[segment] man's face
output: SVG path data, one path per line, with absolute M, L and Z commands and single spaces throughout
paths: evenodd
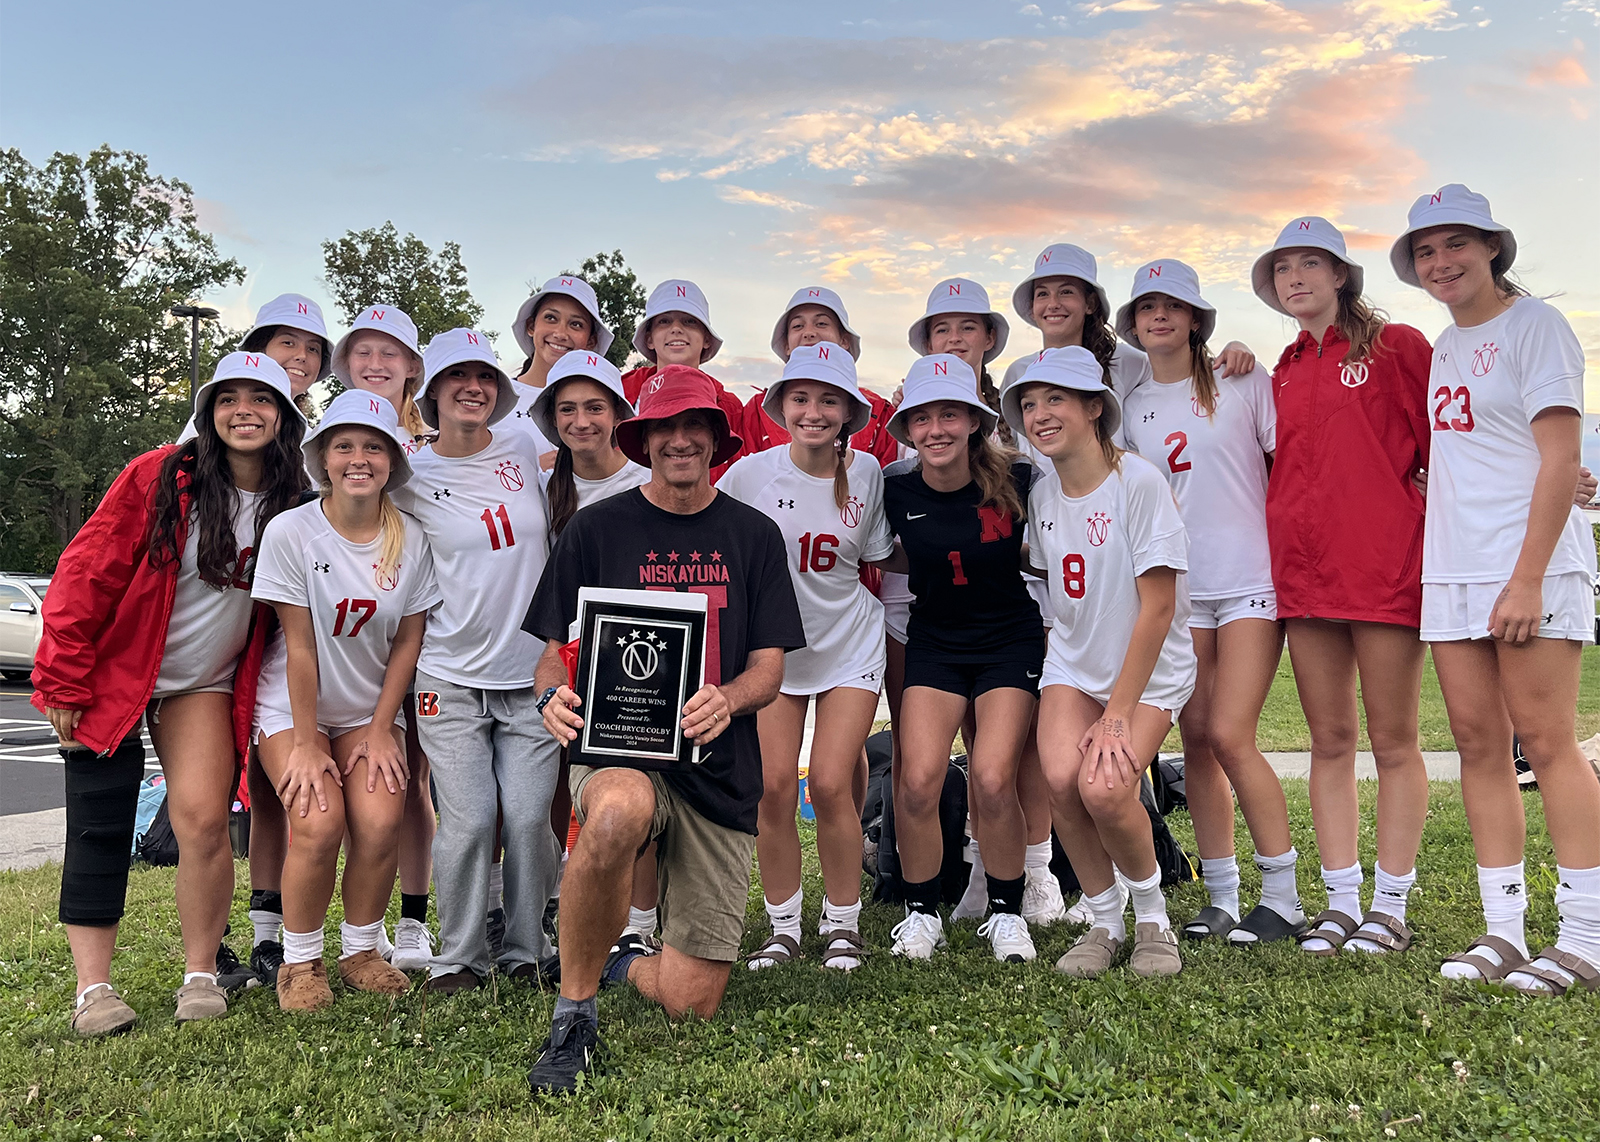
M 691 409 L 667 419 L 655 420 L 646 428 L 644 440 L 654 478 L 676 489 L 687 489 L 699 484 L 709 485 L 710 462 L 717 448 L 717 439 L 710 415 L 703 410 Z

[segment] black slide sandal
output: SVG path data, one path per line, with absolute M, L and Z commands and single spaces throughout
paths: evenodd
M 1266 905 L 1258 904 L 1247 913 L 1228 933 L 1227 937 L 1230 944 L 1241 946 L 1280 941 L 1297 938 L 1306 928 L 1305 922 L 1293 923 Z M 1234 932 L 1249 933 L 1254 939 L 1235 939 Z
M 1208 906 L 1200 911 L 1194 918 L 1183 926 L 1182 933 L 1185 940 L 1198 941 L 1224 936 L 1236 923 L 1235 919 L 1223 909 L 1213 906 Z

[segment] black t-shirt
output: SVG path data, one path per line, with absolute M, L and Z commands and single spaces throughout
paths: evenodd
M 767 515 L 720 492 L 701 512 L 683 516 L 654 506 L 637 487 L 592 504 L 576 513 L 558 539 L 522 627 L 541 640 L 565 642 L 576 615 L 580 587 L 697 591 L 708 598 L 706 680 L 719 685 L 743 673 L 749 653 L 765 648 L 798 649 L 806 642 L 779 528 Z M 734 717 L 729 728 L 701 753 L 701 764 L 668 769 L 663 776 L 708 821 L 753 835 L 757 830 L 757 807 L 764 789 L 755 715 Z
M 1022 519 L 993 506 L 980 507 L 980 488 L 974 480 L 955 492 L 941 492 L 928 487 L 919 469 L 897 472 L 893 466 L 885 472 L 884 504 L 890 527 L 899 538 L 909 560 L 909 587 L 915 597 L 910 609 L 908 641 L 921 643 L 955 658 L 983 658 L 1018 641 L 1044 637 L 1039 608 L 1027 590 L 1021 573 Z M 1011 475 L 1021 503 L 1026 504 L 1035 469 L 1025 460 L 1013 464 Z

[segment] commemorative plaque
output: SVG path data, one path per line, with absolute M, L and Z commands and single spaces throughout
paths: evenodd
M 583 724 L 572 761 L 590 766 L 662 769 L 699 762 L 699 749 L 684 733 L 681 726 L 683 705 L 704 683 L 707 598 L 702 594 L 586 587 L 580 590 L 577 622 L 579 645 L 577 678 Z

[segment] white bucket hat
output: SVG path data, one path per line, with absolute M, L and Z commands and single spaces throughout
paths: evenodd
M 514 339 L 527 357 L 534 357 L 534 343 L 525 328 L 543 298 L 553 294 L 564 295 L 578 302 L 588 313 L 595 327 L 596 349 L 602 356 L 608 352 L 614 340 L 614 333 L 600 316 L 597 297 L 591 285 L 581 278 L 569 275 L 549 279 L 530 297 L 519 308 L 513 329 Z
M 1037 328 L 1039 323 L 1033 317 L 1032 284 L 1041 279 L 1056 277 L 1068 277 L 1080 279 L 1095 292 L 1099 301 L 1099 312 L 1103 318 L 1110 316 L 1111 310 L 1106 292 L 1097 279 L 1097 263 L 1094 256 L 1080 247 L 1069 244 L 1053 244 L 1040 253 L 1036 259 L 1032 273 L 1021 281 L 1014 290 L 1012 299 L 1014 312 L 1026 323 Z
M 787 360 L 787 324 L 794 310 L 803 305 L 817 305 L 830 310 L 834 315 L 844 334 L 844 347 L 855 361 L 859 360 L 861 349 L 861 340 L 858 332 L 850 326 L 848 315 L 839 294 L 824 286 L 803 287 L 795 292 L 775 326 L 771 345 L 780 360 Z
M 573 379 L 585 379 L 600 384 L 611 392 L 621 408 L 620 421 L 632 418 L 635 414 L 634 406 L 627 400 L 619 369 L 598 351 L 574 350 L 563 355 L 551 369 L 544 386 L 540 389 L 532 407 L 532 417 L 547 440 L 560 443 L 553 409 L 557 392 L 563 382 Z
M 846 439 L 865 428 L 871 418 L 872 406 L 859 389 L 854 359 L 843 347 L 829 343 L 820 343 L 815 345 L 797 347 L 786 362 L 780 382 L 770 387 L 763 398 L 762 409 L 776 424 L 785 425 L 782 413 L 782 394 L 786 383 L 795 380 L 814 380 L 837 388 L 851 398 L 851 411 L 842 430 Z
M 213 389 L 224 380 L 245 379 L 264 383 L 278 392 L 296 417 L 305 425 L 306 417 L 293 402 L 291 383 L 286 371 L 271 357 L 261 352 L 234 351 L 224 356 L 218 363 L 211 378 L 196 389 L 194 397 L 194 411 L 192 424 L 197 424 L 206 413 L 214 396 Z
M 1135 305 L 1140 297 L 1153 293 L 1164 294 L 1186 303 L 1196 310 L 1198 331 L 1201 341 L 1208 341 L 1215 328 L 1217 311 L 1201 297 L 1197 272 L 1193 268 L 1175 259 L 1162 259 L 1145 264 L 1136 271 L 1130 300 L 1118 310 L 1115 327 L 1122 339 L 1137 348 L 1143 349 L 1137 335 L 1134 314 Z
M 1121 409 L 1117 394 L 1105 383 L 1103 367 L 1092 353 L 1078 345 L 1044 350 L 1030 358 L 1022 375 L 1001 393 L 1002 410 L 1007 422 L 1018 437 L 1025 437 L 1021 407 L 1021 389 L 1032 384 L 1044 384 L 1099 395 L 1103 401 L 1102 418 L 1110 435 L 1115 438 L 1121 423 Z
M 1284 227 L 1272 247 L 1258 258 L 1252 268 L 1252 286 L 1257 296 L 1272 309 L 1288 315 L 1277 295 L 1273 271 L 1275 255 L 1282 250 L 1300 248 L 1318 249 L 1331 254 L 1345 266 L 1348 276 L 1348 284 L 1356 296 L 1360 296 L 1364 288 L 1364 272 L 1362 267 L 1350 260 L 1342 233 L 1330 221 L 1318 216 L 1307 216 L 1293 220 Z
M 384 490 L 392 492 L 410 479 L 413 471 L 406 450 L 412 439 L 400 428 L 396 411 L 388 400 L 366 391 L 351 389 L 341 393 L 331 402 L 314 430 L 308 434 L 302 446 L 306 469 L 321 487 L 329 482 L 329 474 L 316 443 L 319 437 L 337 427 L 355 425 L 371 428 L 390 439 L 395 445 L 390 476 Z
M 511 413 L 515 407 L 518 399 L 510 378 L 502 368 L 487 334 L 466 328 L 457 328 L 439 334 L 430 341 L 424 355 L 424 382 L 415 397 L 415 403 L 425 422 L 433 427 L 438 428 L 437 400 L 431 389 L 433 380 L 449 367 L 466 362 L 482 362 L 490 365 L 496 370 L 498 383 L 495 404 L 487 423 L 492 425 Z
M 1500 238 L 1503 269 L 1509 269 L 1515 260 L 1517 245 L 1513 232 L 1493 219 L 1487 198 L 1472 191 L 1462 183 L 1444 185 L 1433 193 L 1419 197 L 1410 208 L 1406 230 L 1398 237 L 1391 249 L 1390 262 L 1401 281 L 1422 289 L 1422 284 L 1415 270 L 1410 239 L 1417 232 L 1441 225 L 1464 225 L 1497 234 Z
M 312 380 L 320 380 L 332 374 L 332 341 L 328 334 L 322 311 L 317 302 L 305 296 L 291 293 L 280 295 L 266 302 L 258 309 L 253 326 L 239 341 L 238 348 L 243 351 L 255 335 L 263 330 L 286 326 L 320 337 L 325 345 L 321 374 Z
M 907 415 L 916 408 L 931 403 L 948 401 L 964 403 L 972 407 L 979 417 L 981 433 L 986 436 L 994 431 L 999 417 L 979 396 L 977 375 L 962 358 L 949 354 L 933 354 L 923 356 L 913 363 L 903 383 L 903 400 L 886 427 L 895 440 L 911 446 L 905 423 Z
M 682 312 L 697 319 L 707 330 L 708 343 L 701 360 L 702 365 L 716 356 L 723 343 L 710 324 L 708 303 L 702 290 L 695 283 L 682 279 L 669 279 L 661 283 L 650 293 L 644 315 L 634 334 L 632 342 L 633 348 L 653 363 L 657 361 L 654 351 L 648 348 L 648 331 L 652 320 L 659 315 L 672 312 Z
M 395 306 L 376 305 L 365 308 L 352 324 L 351 328 L 338 342 L 333 352 L 331 364 L 334 375 L 345 386 L 351 385 L 348 361 L 349 344 L 354 335 L 365 330 L 375 330 L 390 336 L 415 355 L 420 356 L 417 327 L 408 315 Z
M 984 355 L 983 361 L 985 365 L 1000 355 L 1008 339 L 1009 325 L 1005 318 L 991 308 L 987 291 L 979 284 L 969 279 L 952 278 L 939 282 L 929 294 L 925 314 L 910 327 L 909 340 L 911 347 L 921 356 L 929 355 L 928 332 L 929 320 L 936 316 L 953 313 L 979 314 L 989 318 L 994 328 L 995 343 Z

